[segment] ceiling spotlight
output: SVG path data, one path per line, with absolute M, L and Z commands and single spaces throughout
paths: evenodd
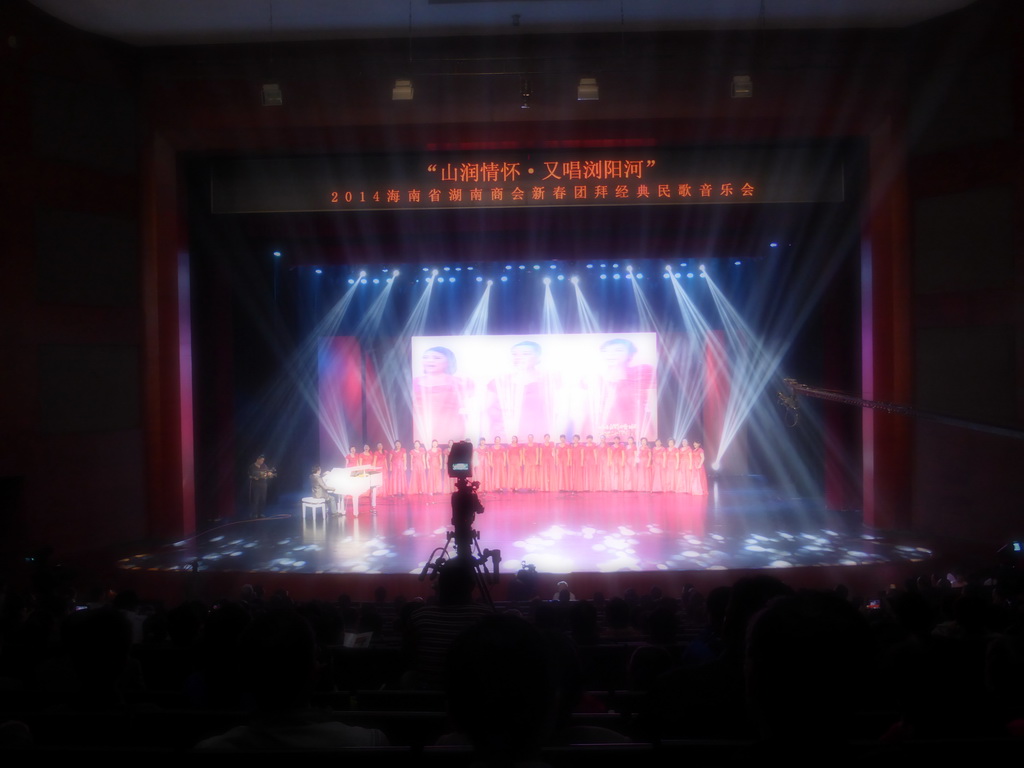
M 450 266 L 446 266 L 442 268 L 444 269 L 443 270 L 447 272 L 452 270 Z
M 367 274 L 365 270 L 359 272 L 359 277 L 361 278 L 366 276 Z
M 392 274 L 393 276 L 397 276 L 401 273 L 397 269 L 392 272 Z
M 564 275 L 560 274 L 556 278 L 560 281 L 564 281 L 565 278 Z
M 706 269 L 705 265 L 701 264 L 698 268 L 701 273 L 702 271 L 702 273 L 706 271 Z
M 477 276 L 476 278 L 476 282 L 482 282 L 483 278 L 481 276 Z
M 748 75 L 736 75 L 732 77 L 731 90 L 731 95 L 733 99 L 742 98 L 751 98 L 753 94 L 752 78 Z
M 435 269 L 434 269 L 431 274 L 434 276 L 436 276 L 439 274 L 439 270 Z
M 586 101 L 599 100 L 599 89 L 596 78 L 581 78 L 577 88 L 577 101 Z
M 633 269 L 634 268 L 630 265 L 627 265 L 626 270 L 628 273 L 632 273 Z
M 551 281 L 550 277 L 546 277 L 542 279 L 545 286 L 550 286 L 551 282 Z
M 414 88 L 411 80 L 407 79 L 396 79 L 392 92 L 392 100 L 399 101 L 413 100 L 414 96 Z
M 281 251 L 277 250 L 275 250 L 272 255 L 275 257 L 280 258 L 282 254 L 281 255 Z
M 520 105 L 521 109 L 529 109 L 532 96 L 532 91 L 528 79 L 524 77 L 521 82 L 521 103 Z
M 276 83 L 268 83 L 262 85 L 261 92 L 261 97 L 262 105 L 266 107 L 279 106 L 283 106 L 283 94 L 280 85 Z
M 695 275 L 691 272 L 690 272 L 688 273 L 687 273 L 686 277 L 692 279 L 694 276 Z
M 489 286 L 493 285 L 493 280 L 487 280 L 487 285 Z
M 372 282 L 376 285 L 380 282 L 379 278 L 374 278 Z
M 316 268 L 315 271 L 315 273 L 319 275 L 322 274 L 323 270 L 320 268 Z
M 579 280 L 578 276 L 573 276 L 569 279 L 574 285 L 578 285 Z
M 507 282 L 508 278 L 507 276 L 502 276 L 501 279 L 502 282 Z

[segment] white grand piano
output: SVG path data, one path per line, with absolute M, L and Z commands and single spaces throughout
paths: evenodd
M 351 497 L 352 503 L 353 515 L 358 518 L 359 510 L 359 496 L 369 492 L 371 508 L 375 510 L 377 489 L 383 485 L 383 473 L 381 468 L 370 465 L 359 465 L 343 468 L 335 468 L 324 474 L 323 479 L 328 489 L 338 497 L 338 509 L 341 514 L 345 514 L 345 497 Z

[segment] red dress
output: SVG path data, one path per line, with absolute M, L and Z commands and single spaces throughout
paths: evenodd
M 408 452 L 405 448 L 397 449 L 391 451 L 390 456 L 391 469 L 389 476 L 391 483 L 391 494 L 404 495 L 408 492 L 408 479 L 407 475 L 408 463 Z
M 500 443 L 495 443 L 491 445 L 489 457 L 491 462 L 492 476 L 492 486 L 494 490 L 500 490 L 509 488 L 507 453 L 507 449 L 505 445 Z
M 480 483 L 480 490 L 488 490 L 492 488 L 493 478 L 491 463 L 490 448 L 485 442 L 476 447 L 474 451 L 475 473 L 476 478 Z
M 507 460 L 509 487 L 512 491 L 520 490 L 524 487 L 523 480 L 523 463 L 524 455 L 523 446 L 517 443 L 509 445 L 507 451 Z
M 638 490 L 649 493 L 652 489 L 653 472 L 652 461 L 652 449 L 649 444 L 642 446 L 639 450 L 639 456 L 638 479 L 639 486 Z
M 692 493 L 693 455 L 692 449 L 688 445 L 680 448 L 680 467 L 677 479 L 677 490 L 687 493 Z
M 691 474 L 691 493 L 696 496 L 706 496 L 708 492 L 706 473 L 704 465 L 704 452 L 703 448 L 697 448 L 693 452 L 694 467 Z
M 665 491 L 676 492 L 682 492 L 683 489 L 679 486 L 680 456 L 680 451 L 678 447 L 674 446 L 666 449 L 666 467 L 664 475 Z
M 614 474 L 615 447 L 612 443 L 606 442 L 599 447 L 598 458 L 599 467 L 598 472 L 600 480 L 600 490 L 607 491 L 615 490 Z
M 532 491 L 536 491 L 541 490 L 542 486 L 541 471 L 541 445 L 537 443 L 527 443 L 523 449 L 524 478 L 523 483 L 525 488 Z
M 430 494 L 441 493 L 443 488 L 441 474 L 443 469 L 442 464 L 442 452 L 440 447 L 431 447 L 426 453 L 427 478 L 426 479 L 426 492 Z
M 638 491 L 637 462 L 637 449 L 635 443 L 631 444 L 627 444 L 624 451 L 623 467 L 624 477 L 623 490 L 634 491 Z
M 571 456 L 571 490 L 576 491 L 581 491 L 585 490 L 585 477 L 584 462 L 585 446 L 581 443 L 573 443 L 570 450 Z
M 666 448 L 663 446 L 655 446 L 652 450 L 652 461 L 653 469 L 652 478 L 652 490 L 661 492 L 666 490 L 665 483 L 666 456 Z
M 390 474 L 387 464 L 387 454 L 382 450 L 373 452 L 371 462 L 374 467 L 380 469 L 382 476 L 382 485 L 377 495 L 384 496 L 391 495 L 390 482 L 389 478 Z
M 410 493 L 415 494 L 421 494 L 426 492 L 427 484 L 426 473 L 425 450 L 421 447 L 417 448 L 413 448 L 409 453 L 410 477 Z
M 562 491 L 571 490 L 572 478 L 572 450 L 569 444 L 560 442 L 555 448 L 555 462 L 557 466 L 558 479 L 557 480 L 557 489 Z
M 584 489 L 588 491 L 596 491 L 600 490 L 599 456 L 600 448 L 597 444 L 592 443 L 588 443 L 584 445 L 583 454 L 584 480 Z
M 541 454 L 540 458 L 541 464 L 541 490 L 546 491 L 554 491 L 558 489 L 558 473 L 556 453 L 556 445 L 549 441 L 541 444 L 540 448 Z

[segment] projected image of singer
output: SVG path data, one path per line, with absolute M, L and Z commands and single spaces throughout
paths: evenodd
M 497 434 L 542 434 L 551 427 L 554 408 L 554 394 L 557 390 L 551 376 L 542 369 L 542 347 L 534 341 L 524 340 L 511 347 L 511 370 L 497 376 L 488 383 L 486 412 L 489 424 L 487 431 Z
M 471 393 L 471 383 L 455 375 L 457 368 L 456 358 L 451 350 L 443 346 L 434 346 L 424 352 L 421 359 L 421 375 L 413 379 L 412 393 L 415 436 L 419 439 L 432 440 L 464 439 L 466 433 L 466 412 Z
M 653 366 L 645 364 L 634 364 L 638 349 L 631 340 L 623 338 L 614 338 L 601 344 L 599 349 L 601 358 L 600 376 L 585 385 L 588 392 L 588 420 L 594 431 L 623 436 L 654 438 L 654 434 L 647 434 L 652 427 L 655 376 Z

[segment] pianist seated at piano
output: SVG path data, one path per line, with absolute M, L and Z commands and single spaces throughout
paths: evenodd
M 383 487 L 383 472 L 381 467 L 360 464 L 343 468 L 335 468 L 324 474 L 322 479 L 329 492 L 337 496 L 339 513 L 343 515 L 346 513 L 346 496 L 352 499 L 353 515 L 357 517 L 359 512 L 359 496 L 369 493 L 371 510 L 375 513 L 377 489 Z
M 336 498 L 331 495 L 330 490 L 323 479 L 320 465 L 314 465 L 310 476 L 311 490 L 311 495 L 316 498 L 326 500 L 328 510 L 333 515 L 338 514 L 338 502 Z

